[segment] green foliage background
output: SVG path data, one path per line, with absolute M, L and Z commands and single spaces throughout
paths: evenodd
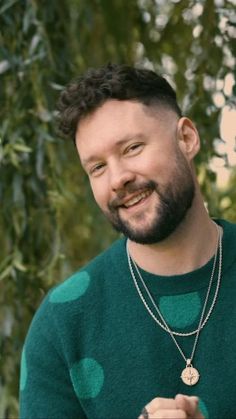
M 211 157 L 218 154 L 216 145 L 221 142 L 219 131 L 221 109 L 215 106 L 214 95 L 218 90 L 217 80 L 224 81 L 226 74 L 235 72 L 236 27 L 235 0 L 170 1 L 152 0 L 50 0 L 0 0 L 0 199 L 1 203 L 0 224 L 0 382 L 0 418 L 18 417 L 18 382 L 20 354 L 27 329 L 36 309 L 49 287 L 60 281 L 104 248 L 114 239 L 115 235 L 94 204 L 86 178 L 81 169 L 72 141 L 62 141 L 57 135 L 55 127 L 55 104 L 62 87 L 73 77 L 87 69 L 110 61 L 143 65 L 161 72 L 176 86 L 179 100 L 185 111 L 196 123 L 202 139 L 202 149 L 196 162 L 202 188 L 211 214 L 236 221 L 235 168 L 231 168 L 231 179 L 225 190 L 216 190 L 215 175 L 208 169 Z M 235 99 L 225 95 L 222 87 L 220 91 L 225 97 L 225 103 L 235 108 Z

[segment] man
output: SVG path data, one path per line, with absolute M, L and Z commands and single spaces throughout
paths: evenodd
M 21 418 L 87 418 L 91 419 L 172 418 L 232 418 L 236 416 L 235 356 L 236 346 L 234 335 L 236 308 L 234 303 L 236 270 L 236 226 L 221 220 L 213 221 L 207 213 L 194 170 L 193 160 L 199 150 L 199 136 L 194 124 L 187 118 L 182 116 L 173 90 L 165 79 L 148 70 L 116 65 L 110 65 L 96 70 L 90 70 L 84 76 L 70 84 L 61 95 L 59 106 L 60 128 L 64 134 L 74 139 L 81 163 L 88 175 L 95 200 L 114 227 L 125 236 L 63 283 L 51 290 L 36 314 L 29 331 L 22 355 L 21 384 Z

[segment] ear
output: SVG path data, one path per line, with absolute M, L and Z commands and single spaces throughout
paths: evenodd
M 198 132 L 195 126 L 192 121 L 188 118 L 187 117 L 183 117 L 179 119 L 177 127 L 177 138 L 178 144 L 181 150 L 188 160 L 193 160 L 193 159 L 196 155 L 200 149 L 200 141 Z

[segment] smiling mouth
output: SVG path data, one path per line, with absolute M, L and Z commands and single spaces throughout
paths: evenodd
M 129 200 L 122 205 L 122 207 L 129 208 L 138 204 L 144 200 L 149 196 L 150 196 L 153 191 L 151 190 L 146 191 L 142 192 Z

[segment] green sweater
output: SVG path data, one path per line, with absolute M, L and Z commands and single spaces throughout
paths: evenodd
M 33 320 L 23 349 L 20 388 L 20 418 L 51 418 L 128 419 L 137 418 L 144 406 L 155 397 L 173 397 L 178 393 L 199 396 L 202 411 L 206 417 L 212 418 L 227 419 L 236 417 L 236 226 L 226 221 L 218 221 L 224 228 L 223 245 L 223 270 L 221 286 L 215 307 L 207 323 L 200 334 L 193 363 L 200 373 L 200 381 L 194 386 L 189 387 L 182 382 L 180 376 L 185 364 L 170 336 L 156 324 L 142 303 L 133 282 L 128 266 L 125 247 L 126 239 L 118 240 L 107 250 L 70 278 L 50 291 L 42 303 Z M 154 275 L 141 270 L 143 276 L 170 327 L 180 331 L 190 331 L 197 327 L 208 287 L 213 263 L 213 259 L 196 271 L 187 274 L 168 277 Z M 194 341 L 194 337 L 179 337 L 178 341 L 186 356 L 190 357 Z M 208 307 L 211 304 L 217 280 L 216 273 Z

